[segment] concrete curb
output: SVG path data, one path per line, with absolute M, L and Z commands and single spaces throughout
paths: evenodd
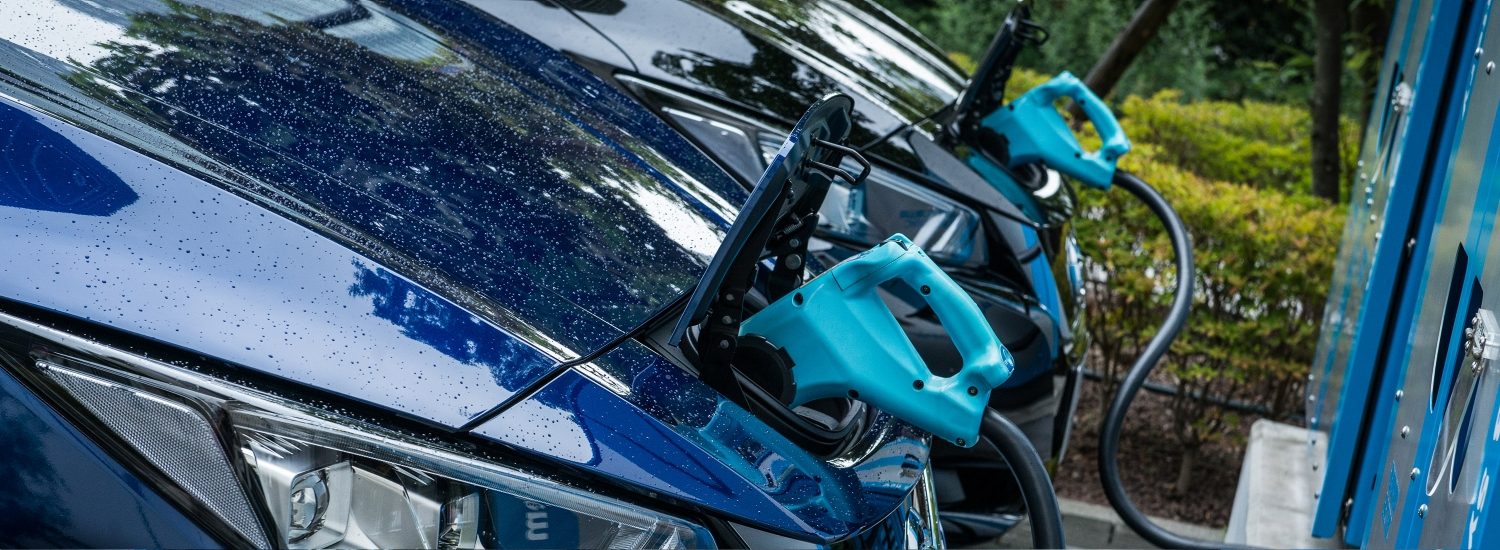
M 1059 504 L 1062 513 L 1066 540 L 1070 548 L 1149 548 L 1153 547 L 1128 527 L 1109 506 L 1097 505 L 1074 500 L 1060 499 Z M 1220 541 L 1224 540 L 1225 529 L 1212 528 L 1165 519 L 1152 517 L 1152 521 L 1173 532 L 1192 538 Z M 1030 548 L 1031 531 L 1027 522 L 1022 522 L 1000 539 L 979 547 L 1012 548 Z

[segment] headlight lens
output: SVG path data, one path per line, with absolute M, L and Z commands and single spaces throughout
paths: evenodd
M 49 391 L 70 397 L 116 437 L 164 475 L 163 479 L 195 500 L 192 506 L 209 510 L 255 546 L 272 540 L 292 549 L 341 547 L 430 548 L 694 548 L 714 546 L 706 529 L 680 519 L 574 488 L 539 475 L 364 423 L 165 365 L 134 358 L 140 373 L 69 360 L 36 362 L 40 379 L 50 381 Z M 152 422 L 152 418 L 176 418 L 197 415 L 202 422 Z M 220 512 L 243 509 L 247 498 L 259 517 Z M 244 485 L 228 492 L 222 485 L 231 478 Z
M 251 463 L 267 508 L 280 535 L 292 549 L 313 549 L 340 546 L 367 548 L 680 548 L 702 546 L 708 538 L 684 522 L 560 486 L 522 479 L 503 469 L 405 443 L 339 427 L 278 417 L 261 411 L 235 409 L 229 415 L 247 462 Z

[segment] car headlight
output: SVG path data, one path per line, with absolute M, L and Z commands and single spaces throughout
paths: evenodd
M 109 361 L 79 360 L 71 356 L 33 352 L 35 370 L 25 374 L 88 426 L 91 433 L 112 435 L 110 446 L 132 456 L 125 462 L 147 467 L 165 494 L 190 501 L 180 504 L 201 520 L 220 522 L 218 532 L 233 545 L 294 548 L 363 547 L 436 548 L 712 548 L 714 541 L 703 526 L 568 485 L 539 472 L 506 465 L 484 456 L 395 431 L 207 376 L 73 339 L 113 356 Z

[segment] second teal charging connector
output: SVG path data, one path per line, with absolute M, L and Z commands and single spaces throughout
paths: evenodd
M 1013 167 L 1023 164 L 1040 163 L 1074 178 L 1083 183 L 1099 189 L 1109 189 L 1114 175 L 1117 160 L 1131 149 L 1131 145 L 1119 123 L 1107 105 L 1080 80 L 1069 72 L 1064 71 L 1049 81 L 1027 92 L 1007 106 L 997 109 L 983 118 L 980 125 L 1005 137 L 1009 147 L 1009 165 Z M 1078 104 L 1095 128 L 1103 143 L 1098 151 L 1084 151 L 1067 122 L 1053 104 L 1061 98 L 1069 98 Z
M 796 387 L 792 407 L 820 399 L 846 396 L 859 399 L 961 447 L 973 446 L 979 436 L 980 423 L 992 390 L 1004 382 L 1014 370 L 1013 357 L 998 339 L 971 297 L 916 245 L 898 233 L 873 248 L 836 265 L 744 321 L 741 335 L 756 334 L 784 350 L 794 363 L 791 372 Z M 937 316 L 963 358 L 963 368 L 951 376 L 936 376 L 926 365 L 877 291 L 881 284 L 898 279 L 918 290 Z

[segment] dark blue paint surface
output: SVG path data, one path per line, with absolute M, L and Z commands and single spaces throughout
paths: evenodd
M 928 447 L 920 431 L 886 417 L 878 422 L 890 427 L 860 446 L 867 452 L 851 452 L 849 467 L 840 467 L 808 453 L 702 383 L 633 341 L 585 366 L 557 378 L 536 393 L 475 430 L 477 434 L 537 452 L 549 458 L 593 470 L 610 478 L 670 497 L 720 510 L 742 522 L 799 537 L 830 541 L 845 537 L 885 516 L 898 505 L 917 480 L 927 459 Z
M 0 127 L 18 148 L 0 150 L 0 158 L 11 158 L 14 151 L 70 147 L 99 166 L 99 180 L 122 186 L 138 199 L 107 217 L 74 212 L 102 210 L 99 204 L 75 201 L 70 211 L 0 205 L 0 233 L 15 261 L 0 263 L 0 294 L 159 340 L 444 425 L 458 426 L 554 368 L 555 361 L 513 332 L 506 331 L 348 248 L 202 181 L 98 137 L 0 100 Z M 0 172 L 0 188 L 18 188 L 15 171 Z M 108 202 L 111 194 L 84 194 Z
M 137 478 L 30 392 L 5 370 L 0 368 L 0 547 L 116 547 L 217 548 L 219 544 L 143 481 Z

